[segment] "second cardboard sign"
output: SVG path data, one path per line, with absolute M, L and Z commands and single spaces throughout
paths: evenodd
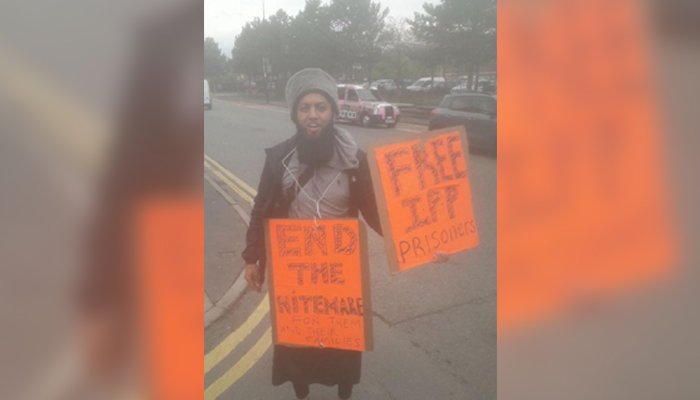
M 430 263 L 438 251 L 451 254 L 477 246 L 479 241 L 477 228 L 472 209 L 471 190 L 468 177 L 467 148 L 466 136 L 463 127 L 432 132 L 427 132 L 375 145 L 370 150 L 369 161 L 391 272 L 395 273 Z

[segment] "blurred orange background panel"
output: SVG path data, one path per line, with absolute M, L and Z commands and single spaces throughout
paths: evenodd
M 150 386 L 149 398 L 160 400 L 191 400 L 203 398 L 204 383 L 203 356 L 203 312 L 204 308 L 203 291 L 203 200 L 200 193 L 185 197 L 157 198 L 145 200 L 137 212 L 137 230 L 135 234 L 137 251 L 137 269 L 140 275 L 139 290 L 142 307 L 144 350 Z
M 663 147 L 660 135 L 660 115 L 655 100 L 644 14 L 634 1 L 567 0 L 538 2 L 502 1 L 498 3 L 499 146 L 498 193 L 498 324 L 501 332 L 546 319 L 586 303 L 620 293 L 666 276 L 676 256 L 675 240 L 662 161 Z

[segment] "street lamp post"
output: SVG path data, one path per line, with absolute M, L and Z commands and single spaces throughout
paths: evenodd
M 265 95 L 266 103 L 269 103 L 268 80 L 268 74 L 271 70 L 269 60 L 267 57 L 263 57 L 263 71 L 265 91 Z
M 266 103 L 267 105 L 269 102 L 268 83 L 267 76 L 269 64 L 267 57 L 263 57 L 263 73 L 264 81 L 265 89 L 264 87 Z M 263 0 L 262 1 L 263 23 L 265 20 L 265 1 Z

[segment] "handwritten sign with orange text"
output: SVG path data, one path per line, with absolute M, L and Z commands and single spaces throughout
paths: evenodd
M 371 308 L 367 265 L 366 232 L 356 219 L 314 220 L 285 219 L 270 219 L 267 226 L 266 237 L 267 242 L 270 296 L 274 343 L 293 346 L 331 348 L 360 351 L 371 350 L 372 346 Z
M 478 233 L 472 210 L 471 191 L 468 179 L 467 150 L 466 136 L 463 128 L 453 128 L 407 136 L 400 140 L 372 147 L 370 151 L 370 167 L 383 231 L 392 273 L 399 272 L 431 262 L 438 252 L 455 253 L 478 245 Z

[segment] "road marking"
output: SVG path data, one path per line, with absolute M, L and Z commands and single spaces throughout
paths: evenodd
M 250 224 L 250 216 L 246 212 L 224 189 L 215 181 L 211 178 L 205 174 L 204 177 L 207 182 L 230 204 L 239 215 L 244 222 L 247 228 Z M 205 164 L 205 168 L 211 172 L 211 168 L 209 165 Z
M 233 332 L 223 340 L 213 349 L 205 355 L 204 366 L 205 375 L 236 349 L 241 342 L 252 333 L 269 311 L 269 296 L 265 295 L 251 315 Z M 205 390 L 205 398 L 216 398 L 245 374 L 264 354 L 271 344 L 271 336 L 269 327 L 266 332 L 250 350 L 230 369 Z M 244 181 L 236 176 L 212 158 L 205 154 L 205 167 L 252 206 L 257 192 Z M 231 204 L 236 203 L 217 183 L 210 178 L 205 176 L 208 182 Z M 237 280 L 243 277 L 242 271 Z
M 250 102 L 232 100 L 215 97 L 216 100 L 220 102 L 224 102 L 232 104 L 238 106 L 242 107 L 247 108 L 272 111 L 287 114 L 288 112 L 286 107 L 274 105 L 275 104 L 264 104 L 248 103 Z
M 205 374 L 207 373 L 236 348 L 253 330 L 267 314 L 269 310 L 269 298 L 266 294 L 254 311 L 243 324 L 242 324 L 233 332 L 221 342 L 205 356 L 204 365 L 205 363 Z
M 205 300 L 204 307 L 204 311 L 205 313 L 211 309 L 214 305 L 205 290 L 204 295 L 204 302 Z
M 213 168 L 209 165 L 207 165 L 207 161 L 205 159 L 205 166 L 209 167 L 209 171 L 226 184 L 247 203 L 252 206 L 254 203 L 254 197 L 247 193 L 244 189 L 239 186 L 235 184 L 235 182 L 226 175 L 224 171 Z
M 204 395 L 204 400 L 216 399 L 225 391 L 241 378 L 263 356 L 271 344 L 271 328 L 268 328 L 262 336 L 257 342 L 237 363 L 205 390 Z
M 254 189 L 244 181 L 236 176 L 212 158 L 205 154 L 205 167 L 209 167 L 209 171 L 225 183 L 243 199 L 247 203 L 252 206 L 254 203 L 254 199 L 257 194 L 256 190 Z
M 208 176 L 205 175 L 204 178 L 228 203 L 232 205 L 238 204 L 236 202 L 236 201 L 231 198 L 228 193 L 221 188 L 217 183 Z
M 254 202 L 254 196 L 250 196 L 244 189 L 239 186 L 232 180 L 221 170 L 214 167 L 205 160 L 205 167 L 208 168 L 209 172 L 218 178 L 223 182 L 241 197 L 244 201 L 252 206 Z
M 243 180 L 239 178 L 232 173 L 224 167 L 214 159 L 209 156 L 205 154 L 205 160 L 207 160 L 216 167 L 223 172 L 238 185 L 242 188 L 249 194 L 254 197 L 257 193 L 255 189 L 249 185 Z
M 426 129 L 421 130 L 417 129 L 405 128 L 397 128 L 397 130 L 406 132 L 417 133 L 425 131 Z

